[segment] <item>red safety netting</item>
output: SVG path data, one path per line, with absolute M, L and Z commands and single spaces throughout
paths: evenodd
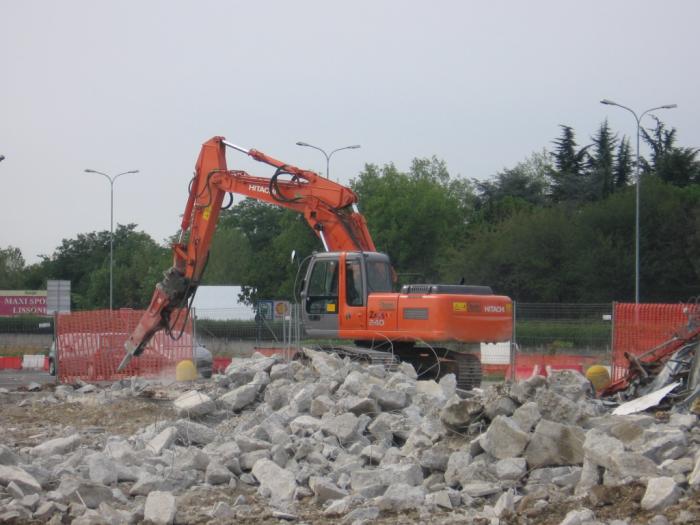
M 22 369 L 22 356 L 0 356 L 0 369 Z
M 614 303 L 614 321 L 612 350 L 613 380 L 617 380 L 624 376 L 629 366 L 628 360 L 624 357 L 625 352 L 635 355 L 640 355 L 671 339 L 678 331 L 687 325 L 691 315 L 697 315 L 699 307 L 695 304 L 650 304 Z
M 178 340 L 174 340 L 163 331 L 157 333 L 140 356 L 133 358 L 130 364 L 119 374 L 116 370 L 125 354 L 124 343 L 138 323 L 144 312 L 136 310 L 102 310 L 57 315 L 55 322 L 58 372 L 60 382 L 71 382 L 79 379 L 87 381 L 112 381 L 136 375 L 148 377 L 165 376 L 174 376 L 177 363 L 185 359 L 193 359 L 192 319 L 186 321 L 184 311 L 180 316 L 180 325 L 174 333 L 178 335 L 183 328 L 182 335 Z
M 600 364 L 600 356 L 565 354 L 550 355 L 544 354 L 531 354 L 517 353 L 515 357 L 515 362 L 514 379 L 517 381 L 526 379 L 534 374 L 547 376 L 550 371 L 561 370 L 575 370 L 583 374 L 587 368 L 594 364 Z M 507 378 L 511 377 L 511 368 L 509 364 L 504 375 Z

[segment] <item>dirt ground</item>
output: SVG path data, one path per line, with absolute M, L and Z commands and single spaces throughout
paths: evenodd
M 113 435 L 130 436 L 139 429 L 160 420 L 176 418 L 169 399 L 159 399 L 155 397 L 118 397 L 105 390 L 97 402 L 79 403 L 51 402 L 44 399 L 53 393 L 54 384 L 46 384 L 39 393 L 14 390 L 7 394 L 0 394 L 0 443 L 13 447 L 31 447 L 51 438 L 75 432 L 83 434 L 85 441 L 97 446 Z M 640 502 L 646 488 L 640 484 L 594 491 L 584 500 L 574 502 L 566 500 L 552 501 L 542 510 L 535 510 L 527 496 L 520 501 L 517 515 L 505 516 L 500 523 L 507 525 L 557 525 L 570 510 L 586 507 L 592 510 L 598 520 L 605 522 L 615 519 L 625 519 L 630 525 L 645 524 L 658 513 L 641 511 Z M 242 495 L 247 499 L 244 507 L 238 506 L 237 524 L 281 523 L 263 499 L 257 496 L 255 487 L 239 483 L 236 489 L 213 487 L 198 487 L 178 497 L 179 521 L 196 524 L 215 523 L 206 513 L 220 500 L 232 505 L 238 496 Z M 454 511 L 440 511 L 422 515 L 414 511 L 399 514 L 383 515 L 372 523 L 386 524 L 409 523 L 470 523 L 470 509 L 459 509 Z M 672 523 L 700 523 L 700 494 L 696 493 L 696 497 L 688 502 L 670 507 L 662 513 Z M 296 512 L 299 522 L 312 523 L 333 523 L 340 520 L 324 517 L 321 508 L 307 498 L 299 502 Z

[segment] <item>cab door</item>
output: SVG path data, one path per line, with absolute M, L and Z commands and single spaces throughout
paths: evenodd
M 338 317 L 339 300 L 338 291 L 340 268 L 340 262 L 338 254 L 328 255 L 324 254 L 324 256 L 313 259 L 309 268 L 305 282 L 305 288 L 302 294 L 302 315 L 305 329 L 308 335 L 322 337 L 337 337 L 339 324 Z
M 346 254 L 340 259 L 341 265 L 340 271 L 341 293 L 339 298 L 340 304 L 340 327 L 343 332 L 343 337 L 353 337 L 352 333 L 344 333 L 347 331 L 358 331 L 366 329 L 366 307 L 367 295 L 363 267 L 364 260 L 358 255 L 350 255 Z

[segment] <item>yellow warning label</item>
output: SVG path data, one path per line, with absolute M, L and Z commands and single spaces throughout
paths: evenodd
M 467 310 L 467 303 L 465 302 L 453 302 L 453 311 L 456 312 L 466 312 Z
M 329 313 L 335 313 L 336 311 L 336 305 L 333 303 L 328 303 L 326 306 L 326 311 Z
M 211 205 L 206 208 L 205 209 L 202 214 L 204 220 L 209 220 L 209 218 L 211 214 Z
M 512 303 L 507 303 L 505 306 L 505 310 L 507 313 L 511 313 L 512 311 Z

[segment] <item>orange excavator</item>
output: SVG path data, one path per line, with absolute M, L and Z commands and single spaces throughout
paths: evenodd
M 174 263 L 157 286 L 149 306 L 125 345 L 126 354 L 118 370 L 124 369 L 132 358 L 141 354 L 156 331 L 174 332 L 180 312 L 189 307 L 202 277 L 224 198 L 227 193 L 242 195 L 300 212 L 324 246 L 325 252 L 311 254 L 301 288 L 301 317 L 306 332 L 310 337 L 332 340 L 348 340 L 356 344 L 326 346 L 322 349 L 375 363 L 394 364 L 399 360 L 409 361 L 420 371 L 439 376 L 449 372 L 456 373 L 458 387 L 468 389 L 481 384 L 481 368 L 478 356 L 470 352 L 477 343 L 509 341 L 512 335 L 512 301 L 506 296 L 494 295 L 489 287 L 441 284 L 404 285 L 399 292 L 394 292 L 395 274 L 387 255 L 377 252 L 364 218 L 357 208 L 358 198 L 352 190 L 317 174 L 282 162 L 254 149 L 247 149 L 233 144 L 220 137 L 214 137 L 203 144 L 196 166 L 182 220 L 180 238 L 172 247 Z M 226 167 L 226 148 L 232 148 L 276 169 L 271 177 L 260 177 Z

